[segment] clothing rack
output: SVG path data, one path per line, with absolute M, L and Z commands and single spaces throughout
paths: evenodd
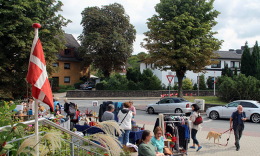
M 190 119 L 184 115 L 186 114 L 182 113 L 160 113 L 159 116 L 159 126 L 162 127 L 163 133 L 163 134 L 167 133 L 165 131 L 165 129 L 167 125 L 166 123 L 178 123 L 183 122 L 183 120 L 179 121 L 164 121 L 165 117 L 172 116 L 182 118 L 186 121 L 184 122 L 187 122 L 187 126 L 189 127 L 189 121 L 186 120 Z M 185 139 L 184 141 L 185 145 L 184 146 L 180 146 L 182 147 L 186 150 L 186 154 L 187 154 L 188 146 L 189 139 Z M 179 153 L 179 148 L 177 151 L 178 153 L 174 153 L 178 155 L 179 154 L 185 154 L 183 153 Z M 178 137 L 177 137 L 179 140 L 179 133 L 178 131 Z M 190 128 L 189 130 L 189 137 L 190 135 Z M 164 122 L 165 124 L 165 125 L 164 127 Z M 187 148 L 184 148 L 185 147 Z

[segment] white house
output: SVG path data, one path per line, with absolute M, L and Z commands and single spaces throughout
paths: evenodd
M 206 66 L 205 73 L 204 72 L 205 78 L 205 82 L 210 76 L 212 77 L 216 77 L 221 76 L 222 68 L 226 67 L 224 66 L 226 65 L 234 71 L 236 66 L 238 70 L 238 74 L 240 72 L 241 60 L 242 53 L 244 48 L 244 46 L 242 46 L 241 49 L 236 49 L 238 50 L 231 49 L 228 51 L 217 51 L 215 52 L 219 54 L 219 57 L 216 59 L 219 60 L 219 64 L 213 64 L 209 66 Z M 165 71 L 161 71 L 157 68 L 153 68 L 153 64 L 149 64 L 141 63 L 140 65 L 140 69 L 141 73 L 146 69 L 148 68 L 152 70 L 155 76 L 156 75 L 161 81 L 163 85 L 164 83 L 167 87 L 169 83 L 167 78 L 166 75 L 174 75 L 174 82 L 173 80 L 172 83 L 173 86 L 173 82 L 177 84 L 178 80 L 174 71 L 169 70 Z M 187 77 L 191 79 L 193 83 L 197 83 L 199 74 L 200 75 L 204 73 L 200 72 L 202 73 L 195 73 L 192 71 L 188 71 L 185 73 L 185 77 Z

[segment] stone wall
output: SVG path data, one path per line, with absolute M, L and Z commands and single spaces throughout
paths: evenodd
M 117 91 L 99 90 L 69 90 L 71 91 L 67 91 L 66 96 L 69 97 L 159 97 L 163 94 L 167 94 L 170 92 L 166 90 L 150 91 Z M 215 92 L 211 91 L 199 91 L 199 96 L 213 96 Z M 183 91 L 183 95 L 186 96 L 187 93 L 187 96 L 196 96 L 198 95 L 198 91 Z M 175 94 L 178 92 L 176 91 L 171 91 L 171 93 Z M 217 91 L 216 94 L 217 96 Z

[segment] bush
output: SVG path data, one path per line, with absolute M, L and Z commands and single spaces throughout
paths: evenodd
M 127 87 L 128 81 L 126 77 L 127 76 L 123 76 L 119 74 L 115 74 L 111 76 L 106 82 L 104 80 L 105 85 L 105 89 L 108 90 L 125 90 L 129 89 Z
M 193 86 L 193 90 L 198 90 L 198 87 L 196 82 Z
M 60 89 L 56 92 L 61 93 L 68 91 L 65 89 Z
M 75 88 L 73 87 L 69 87 L 71 88 L 67 88 L 66 90 L 75 90 Z
M 247 77 L 243 74 L 239 74 L 238 76 L 234 76 L 232 80 L 232 78 L 227 76 L 227 75 L 221 77 L 221 79 L 222 83 L 219 85 L 218 92 L 218 96 L 223 100 L 228 102 L 236 100 L 259 100 L 260 98 L 260 93 L 259 89 L 260 85 L 260 81 L 255 78 L 256 77 L 249 76 Z
M 138 85 L 134 82 L 131 80 L 129 81 L 127 86 L 129 90 L 139 90 L 140 89 Z
M 101 83 L 97 83 L 95 87 L 96 87 L 96 90 L 104 90 L 104 83 L 100 82 Z
M 191 90 L 192 88 L 192 82 L 189 78 L 185 78 L 183 81 L 183 85 L 182 86 L 183 90 Z
M 62 89 L 66 89 L 68 87 L 65 85 L 59 85 L 59 88 Z
M 74 83 L 75 90 L 76 89 L 80 89 L 80 85 L 84 83 L 83 81 L 81 81 Z

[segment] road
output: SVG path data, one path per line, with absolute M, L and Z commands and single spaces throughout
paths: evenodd
M 204 120 L 203 125 L 202 123 L 203 130 L 208 130 L 206 131 L 215 130 L 221 132 L 228 129 L 229 127 L 229 121 L 228 119 L 224 119 L 212 120 L 208 118 L 205 116 L 203 116 Z M 143 124 L 154 125 L 155 121 L 158 116 L 158 114 L 147 114 L 145 111 L 137 110 L 137 114 L 135 117 L 136 122 L 139 124 Z M 245 128 L 244 132 L 248 134 L 253 136 L 255 135 L 260 136 L 260 123 L 252 123 L 251 121 L 247 121 L 245 124 Z M 78 104 L 80 110 L 90 110 L 98 112 L 99 108 L 100 107 L 93 107 L 91 102 L 95 100 L 69 100 L 69 102 L 73 102 L 77 104 Z M 157 102 L 159 99 L 158 97 L 158 100 L 154 99 L 150 100 L 133 100 L 134 104 L 134 105 L 149 104 Z M 97 100 L 99 104 L 103 102 L 104 101 L 119 101 L 123 102 L 125 101 L 129 101 L 129 99 L 119 100 L 114 100 L 116 99 L 111 100 L 107 99 L 108 100 Z M 64 103 L 61 99 L 60 102 L 63 106 Z M 49 107 L 47 106 L 45 105 L 45 107 Z M 138 125 L 141 126 L 143 125 Z

